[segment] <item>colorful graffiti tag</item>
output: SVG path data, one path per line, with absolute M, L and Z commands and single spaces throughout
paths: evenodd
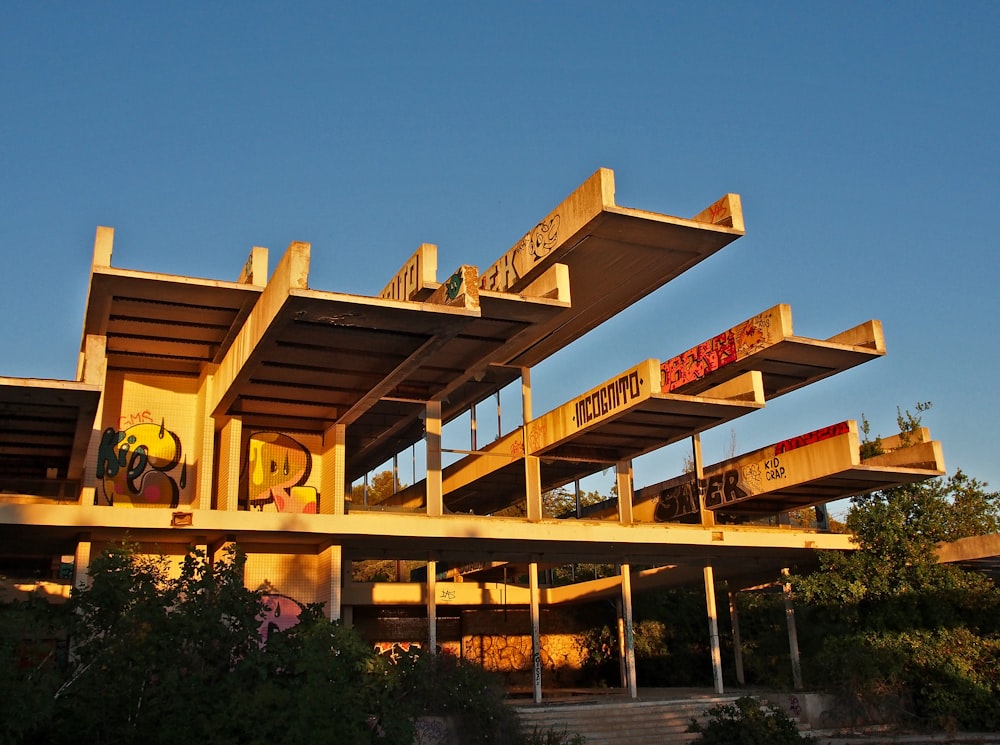
M 259 432 L 250 436 L 242 469 L 240 488 L 241 500 L 244 508 L 261 511 L 293 512 L 313 514 L 317 512 L 316 490 L 295 488 L 304 486 L 310 475 L 312 466 L 311 455 L 307 448 L 295 439 L 285 434 L 274 432 Z
M 400 658 L 423 651 L 424 643 L 411 641 L 394 641 L 392 642 L 377 642 L 373 643 L 373 649 L 376 654 L 393 662 L 398 662 Z M 459 642 L 445 642 L 435 644 L 435 653 L 459 657 L 462 653 Z
M 264 594 L 262 598 L 264 605 L 264 611 L 257 617 L 260 622 L 259 633 L 261 640 L 266 643 L 270 633 L 284 631 L 298 624 L 300 615 L 303 610 L 302 605 L 292 598 L 279 594 Z
M 740 470 L 735 467 L 707 476 L 699 481 L 699 488 L 704 491 L 706 508 L 710 509 L 742 500 L 749 495 L 742 482 Z M 675 486 L 660 493 L 654 513 L 654 521 L 665 522 L 698 512 L 698 495 L 693 481 Z
M 850 430 L 850 422 L 844 421 L 783 441 L 733 460 L 718 464 L 707 471 L 698 485 L 705 498 L 705 507 L 710 510 L 725 507 L 752 497 L 779 490 L 793 483 L 801 483 L 802 476 L 811 470 L 807 454 L 797 454 L 798 449 L 848 434 Z M 698 512 L 699 489 L 696 489 L 694 479 L 665 488 L 658 494 L 653 519 L 658 522 L 672 521 Z
M 774 446 L 774 454 L 779 455 L 797 448 L 835 437 L 849 432 L 849 423 L 846 421 L 825 427 L 778 443 Z
M 158 425 L 151 423 L 139 423 L 121 430 L 110 427 L 104 430 L 99 444 L 96 474 L 106 504 L 127 504 L 176 508 L 179 504 L 181 491 L 186 487 L 187 475 L 186 462 L 182 461 L 181 439 L 162 422 Z M 99 503 L 102 494 L 95 494 L 95 503 Z M 179 473 L 174 473 L 179 466 Z
M 773 331 L 778 325 L 777 312 L 773 309 L 760 314 L 668 360 L 661 365 L 661 388 L 663 392 L 670 392 L 694 381 L 702 379 L 711 373 L 755 353 L 772 341 Z

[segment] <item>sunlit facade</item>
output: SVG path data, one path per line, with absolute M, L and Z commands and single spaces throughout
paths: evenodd
M 849 537 L 828 532 L 823 505 L 838 498 L 943 474 L 941 448 L 923 429 L 906 444 L 887 437 L 881 454 L 862 460 L 857 422 L 819 422 L 814 430 L 713 465 L 701 462 L 699 434 L 760 410 L 772 399 L 885 354 L 881 325 L 871 320 L 824 340 L 793 335 L 790 307 L 778 304 L 671 358 L 622 361 L 621 373 L 589 391 L 567 391 L 566 402 L 547 412 L 532 411 L 531 369 L 570 343 L 586 345 L 588 332 L 744 235 L 741 199 L 730 193 L 690 219 L 617 206 L 612 172 L 602 168 L 487 268 L 461 265 L 438 281 L 436 246 L 422 244 L 377 296 L 346 295 L 309 286 L 310 244 L 292 243 L 269 273 L 268 250 L 255 247 L 231 282 L 113 268 L 113 229 L 98 227 L 76 381 L 0 378 L 0 556 L 4 598 L 38 591 L 58 600 L 87 578 L 90 556 L 127 536 L 148 551 L 180 560 L 191 545 L 214 555 L 234 541 L 247 553 L 246 586 L 267 592 L 271 616 L 262 620 L 262 632 L 293 623 L 300 604 L 321 602 L 330 618 L 356 625 L 382 651 L 413 643 L 521 671 L 539 699 L 543 681 L 560 681 L 559 636 L 572 633 L 573 605 L 602 597 L 618 599 L 627 649 L 624 685 L 636 688 L 631 651 L 631 593 L 645 588 L 726 582 L 732 590 L 773 580 L 783 567 L 810 564 L 817 549 L 850 549 Z M 543 510 L 543 494 L 612 468 L 618 497 L 556 517 Z M 692 469 L 650 485 L 633 483 L 632 459 L 684 440 L 692 443 Z M 354 496 L 366 479 L 419 445 L 421 479 L 377 500 Z M 476 441 L 477 407 L 511 391 L 522 421 L 487 442 Z M 424 570 L 394 582 L 355 582 L 351 567 L 364 560 L 421 561 Z M 613 575 L 553 586 L 546 567 L 606 563 L 621 568 Z M 467 448 L 442 447 L 444 427 L 468 428 Z M 804 510 L 815 517 L 806 523 L 787 518 Z M 708 591 L 709 623 L 714 623 L 714 591 Z

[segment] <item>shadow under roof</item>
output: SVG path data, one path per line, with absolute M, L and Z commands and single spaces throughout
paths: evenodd
M 46 479 L 53 470 L 57 479 L 80 479 L 83 473 L 85 450 L 73 447 L 76 443 L 89 441 L 101 394 L 101 386 L 77 382 L 14 378 L 0 378 L 0 490 L 19 491 L 16 487 L 20 481 Z
M 88 335 L 107 336 L 107 368 L 112 371 L 190 377 L 199 377 L 208 365 L 220 362 L 261 293 L 262 288 L 254 285 L 94 266 L 92 270 L 90 291 L 84 325 L 84 344 Z

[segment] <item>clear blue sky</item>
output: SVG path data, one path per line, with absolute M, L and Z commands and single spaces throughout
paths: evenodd
M 269 246 L 273 263 L 293 239 L 313 243 L 312 287 L 323 290 L 376 294 L 420 242 L 437 243 L 442 274 L 465 262 L 485 268 L 598 167 L 615 169 L 619 205 L 690 217 L 729 190 L 742 195 L 748 235 L 533 372 L 537 414 L 649 357 L 665 359 L 781 301 L 791 304 L 797 334 L 823 339 L 873 317 L 884 322 L 889 356 L 796 393 L 704 440 L 706 462 L 722 459 L 734 437 L 738 453 L 864 413 L 877 433 L 892 433 L 898 407 L 933 401 L 923 421 L 944 444 L 947 465 L 1000 487 L 997 320 L 1000 271 L 995 223 L 1000 143 L 1000 3 L 963 3 L 391 3 L 4 3 L 0 9 L 0 231 L 5 279 L 0 297 L 0 376 L 73 378 L 96 225 L 116 227 L 114 266 L 234 280 L 252 245 Z M 676 475 L 679 455 L 661 454 L 636 463 L 638 486 Z

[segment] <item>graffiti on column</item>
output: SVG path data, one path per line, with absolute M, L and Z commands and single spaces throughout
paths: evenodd
M 307 448 L 295 439 L 285 434 L 274 432 L 258 432 L 249 437 L 241 474 L 240 493 L 244 509 L 284 512 L 317 513 L 315 492 L 310 490 L 306 496 L 300 496 L 298 492 L 293 492 L 294 487 L 304 486 L 310 475 L 312 466 L 311 455 Z
M 266 642 L 271 633 L 284 631 L 298 624 L 300 615 L 303 609 L 300 603 L 290 597 L 279 594 L 266 594 L 262 596 L 265 610 L 257 617 L 260 622 L 259 632 L 262 642 Z
M 181 439 L 162 422 L 158 425 L 147 421 L 122 428 L 108 427 L 102 434 L 98 449 L 96 476 L 100 483 L 100 493 L 94 496 L 98 504 L 103 494 L 105 504 L 127 504 L 176 508 L 179 504 L 181 490 L 186 487 L 187 475 L 186 462 L 182 461 Z

